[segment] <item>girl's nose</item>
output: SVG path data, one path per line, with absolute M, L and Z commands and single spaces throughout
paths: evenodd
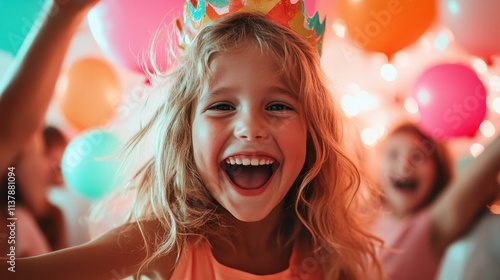
M 238 138 L 250 141 L 260 141 L 264 140 L 268 138 L 268 129 L 265 118 L 257 112 L 241 112 L 236 124 L 234 131 L 234 135 Z
M 410 176 L 414 171 L 415 173 L 415 164 L 412 160 L 411 156 L 409 155 L 404 155 L 400 157 L 399 162 L 399 169 L 401 173 L 400 176 Z

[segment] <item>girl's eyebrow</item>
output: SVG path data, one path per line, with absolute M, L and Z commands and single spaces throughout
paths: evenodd
M 287 96 L 294 99 L 294 100 L 298 100 L 298 95 L 291 90 L 287 87 L 283 86 L 271 86 L 265 91 L 269 92 L 286 95 Z
M 295 94 L 290 90 L 287 87 L 279 85 L 274 85 L 267 88 L 263 89 L 265 92 L 270 93 L 285 95 L 296 100 L 298 100 L 297 94 Z M 201 96 L 200 101 L 201 102 L 202 102 L 212 97 L 221 95 L 225 94 L 229 94 L 237 89 L 233 87 L 221 87 L 217 88 L 216 86 L 215 90 L 210 90 Z
M 200 103 L 205 101 L 213 97 L 221 95 L 227 93 L 231 93 L 229 92 L 234 91 L 234 89 L 230 87 L 221 87 L 217 88 L 217 86 L 215 90 L 213 90 L 209 89 L 209 90 L 201 95 L 200 100 L 199 98 Z

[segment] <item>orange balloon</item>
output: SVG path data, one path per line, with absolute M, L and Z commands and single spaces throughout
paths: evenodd
M 101 59 L 95 58 L 83 58 L 73 63 L 66 74 L 67 78 L 67 84 L 64 89 L 60 104 L 62 112 L 68 121 L 81 130 L 102 125 L 114 115 L 116 107 L 120 100 L 121 96 L 121 89 L 118 77 L 115 73 L 113 67 L 107 62 Z
M 436 18 L 436 2 L 433 0 L 339 0 L 338 5 L 340 17 L 345 21 L 348 36 L 352 39 L 357 47 L 370 51 L 385 53 L 389 58 L 398 51 L 413 43 L 429 28 Z

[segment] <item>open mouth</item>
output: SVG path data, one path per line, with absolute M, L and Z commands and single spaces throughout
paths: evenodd
M 239 155 L 226 158 L 221 164 L 221 167 L 226 173 L 235 186 L 247 190 L 262 188 L 270 179 L 279 166 L 279 162 L 271 157 L 265 156 L 248 156 Z
M 392 185 L 397 189 L 400 190 L 406 190 L 413 191 L 417 189 L 418 187 L 418 181 L 417 179 L 405 178 L 404 179 L 400 178 L 399 179 L 391 178 Z

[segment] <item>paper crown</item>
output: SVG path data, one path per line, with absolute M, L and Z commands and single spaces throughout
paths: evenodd
M 320 55 L 325 27 L 325 19 L 321 23 L 317 11 L 312 18 L 308 17 L 305 9 L 304 0 L 295 0 L 296 4 L 292 4 L 293 0 L 187 0 L 184 9 L 184 17 L 183 21 L 177 21 L 177 27 L 179 30 L 179 45 L 183 50 L 188 46 L 199 31 L 208 24 L 226 15 L 241 12 L 258 12 L 263 14 L 273 22 L 280 24 L 293 30 L 308 41 L 317 49 Z

